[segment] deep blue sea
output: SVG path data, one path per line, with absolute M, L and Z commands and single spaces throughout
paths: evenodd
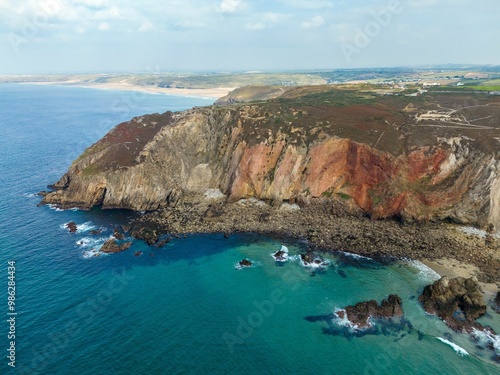
M 493 351 L 484 348 L 467 335 L 453 333 L 438 318 L 424 314 L 417 298 L 424 286 L 437 278 L 434 273 L 418 263 L 405 262 L 383 265 L 374 260 L 339 254 L 327 257 L 332 263 L 323 273 L 301 267 L 295 256 L 303 249 L 301 243 L 279 241 L 256 235 L 234 235 L 227 239 L 220 235 L 196 235 L 174 240 L 161 249 L 149 247 L 138 240 L 124 253 L 95 257 L 86 256 L 111 236 L 114 225 L 126 222 L 133 213 L 122 211 L 61 211 L 48 207 L 36 207 L 40 199 L 34 194 L 60 178 L 74 159 L 115 125 L 138 115 L 211 104 L 211 100 L 184 97 L 54 86 L 3 84 L 0 89 L 0 313 L 4 316 L 0 325 L 0 374 L 387 374 L 500 374 L 500 366 L 491 362 Z M 330 316 L 336 309 L 365 300 L 386 298 L 391 292 L 402 296 L 407 326 L 391 327 L 375 322 L 376 334 L 363 335 Z M 15 339 L 9 341 L 8 278 L 8 261 L 15 261 Z M 284 244 L 290 251 L 290 261 L 278 268 L 271 255 Z M 489 310 L 482 322 L 500 331 L 500 316 Z M 254 268 L 236 270 L 234 265 L 246 257 L 255 262 Z M 15 341 L 15 369 L 9 366 L 10 341 Z M 78 223 L 78 232 L 72 235 L 63 226 L 70 221 Z M 103 229 L 100 235 L 90 235 L 91 229 Z

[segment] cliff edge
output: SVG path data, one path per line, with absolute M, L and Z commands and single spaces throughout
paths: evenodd
M 306 206 L 318 201 L 340 202 L 350 211 L 360 210 L 373 219 L 394 217 L 408 221 L 442 220 L 500 229 L 500 98 L 483 94 L 427 93 L 417 97 L 380 95 L 376 93 L 333 88 L 327 85 L 283 90 L 281 95 L 274 89 L 264 92 L 274 98 L 245 103 L 224 102 L 224 106 L 217 105 L 175 113 L 145 115 L 119 125 L 83 153 L 43 199 L 43 203 L 88 209 L 95 206 L 149 211 L 172 207 L 187 196 L 207 201 L 217 199 L 229 204 L 252 197 L 278 207 L 282 202 Z

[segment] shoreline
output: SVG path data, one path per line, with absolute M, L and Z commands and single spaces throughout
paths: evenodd
M 77 87 L 94 89 L 105 90 L 130 91 L 151 94 L 156 94 L 191 97 L 216 100 L 227 95 L 229 93 L 235 89 L 222 87 L 214 88 L 195 89 L 181 88 L 165 88 L 149 85 L 136 85 L 125 83 L 92 83 L 77 81 L 54 81 L 52 82 L 21 82 L 18 84 L 46 85 L 57 86 Z
M 360 214 L 347 213 L 342 205 L 335 205 L 325 212 L 325 207 L 320 204 L 314 204 L 300 208 L 286 204 L 279 207 L 272 207 L 264 203 L 246 200 L 231 204 L 211 202 L 205 205 L 193 197 L 174 207 L 148 213 L 131 222 L 131 234 L 151 244 L 156 243 L 162 234 L 180 235 L 199 233 L 221 233 L 228 235 L 235 233 L 256 233 L 284 239 L 303 241 L 309 249 L 328 252 L 342 251 L 370 257 L 393 257 L 397 259 L 409 258 L 420 261 L 440 275 L 476 276 L 479 281 L 485 284 L 483 288 L 490 295 L 500 287 L 500 255 L 497 249 L 486 246 L 484 238 L 467 234 L 461 231 L 459 226 L 443 223 L 400 223 L 393 220 L 372 220 Z

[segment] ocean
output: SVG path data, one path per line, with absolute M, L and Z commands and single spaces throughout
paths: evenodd
M 302 266 L 297 255 L 306 246 L 301 242 L 277 240 L 254 234 L 233 235 L 226 239 L 223 235 L 194 235 L 176 239 L 159 249 L 136 240 L 131 249 L 119 254 L 92 256 L 102 243 L 112 235 L 115 226 L 126 222 L 135 214 L 127 211 L 93 211 L 58 210 L 53 207 L 36 207 L 40 200 L 35 194 L 60 178 L 74 159 L 115 125 L 138 115 L 212 104 L 213 100 L 142 93 L 53 86 L 2 84 L 0 88 L 0 285 L 0 313 L 4 315 L 0 330 L 0 345 L 4 354 L 0 360 L 0 374 L 400 374 L 500 374 L 500 366 L 492 362 L 493 353 L 485 339 L 474 342 L 468 335 L 454 333 L 435 317 L 427 315 L 417 301 L 422 288 L 437 278 L 435 273 L 418 262 L 406 261 L 388 263 L 341 253 L 326 256 L 332 263 L 325 270 L 312 270 Z M 366 334 L 331 316 L 334 311 L 361 301 L 386 298 L 393 292 L 402 297 L 405 314 L 404 325 L 387 325 L 376 322 L 370 334 Z M 284 245 L 289 248 L 290 260 L 279 267 L 270 255 Z M 500 332 L 500 316 L 490 309 L 481 322 Z M 235 265 L 244 258 L 252 260 L 254 267 L 238 270 Z M 78 224 L 78 233 L 71 234 L 64 225 L 72 220 Z M 495 345 L 500 354 L 500 342 L 497 336 Z M 8 289 L 9 277 L 16 290 Z

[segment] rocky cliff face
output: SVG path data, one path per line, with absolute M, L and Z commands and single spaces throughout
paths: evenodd
M 438 219 L 485 226 L 489 223 L 500 229 L 500 120 L 500 99 L 491 97 L 431 96 L 411 104 L 408 98 L 381 97 L 373 94 L 330 91 L 319 92 L 316 87 L 313 92 L 264 102 L 200 108 L 178 113 L 146 115 L 119 125 L 78 158 L 42 202 L 65 206 L 119 208 L 138 210 L 154 210 L 175 205 L 187 195 L 198 196 L 200 200 L 221 199 L 229 203 L 252 197 L 278 205 L 284 202 L 306 205 L 318 198 L 343 202 L 352 209 L 360 209 L 373 218 L 397 217 L 412 220 Z

